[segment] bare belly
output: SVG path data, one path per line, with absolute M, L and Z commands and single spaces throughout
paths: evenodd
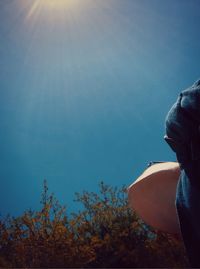
M 128 188 L 128 194 L 129 204 L 132 209 L 148 224 L 154 228 L 162 231 L 174 234 L 180 234 L 179 222 L 175 204 L 176 189 L 180 174 L 180 170 L 178 162 L 167 162 L 155 164 L 146 169 L 139 178 L 136 179 Z

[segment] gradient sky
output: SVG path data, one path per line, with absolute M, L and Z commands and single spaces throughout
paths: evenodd
M 102 179 L 105 183 L 115 186 L 129 185 L 144 169 L 150 160 L 175 160 L 175 157 L 163 139 L 164 131 L 164 120 L 167 112 L 176 99 L 179 92 L 189 86 L 200 77 L 200 39 L 199 35 L 200 15 L 200 0 L 194 0 L 39 0 L 0 0 L 0 177 L 0 213 L 4 214 L 20 215 L 27 208 L 38 209 L 43 179 L 47 179 L 50 191 L 53 191 L 62 204 L 66 204 L 70 212 L 79 208 L 73 201 L 75 192 L 98 190 L 98 184 Z

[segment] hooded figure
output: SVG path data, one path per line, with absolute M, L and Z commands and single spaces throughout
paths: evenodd
M 199 80 L 189 88 L 181 92 L 177 100 L 168 113 L 165 121 L 166 132 L 165 139 L 175 153 L 178 161 L 180 165 L 181 171 L 176 191 L 176 199 L 175 203 L 179 220 L 180 228 L 182 237 L 191 267 L 200 267 L 200 191 L 200 80 Z

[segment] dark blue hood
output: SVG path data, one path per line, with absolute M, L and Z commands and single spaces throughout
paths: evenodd
M 200 134 L 199 130 L 200 122 L 200 79 L 190 87 L 180 93 L 177 100 L 168 113 L 165 122 L 166 130 L 166 134 L 164 138 L 169 145 L 176 154 L 177 160 L 180 164 L 181 170 L 181 174 L 178 182 L 175 202 L 179 219 L 180 227 L 182 236 L 191 266 L 194 267 L 200 267 L 200 254 L 199 250 L 200 244 Z

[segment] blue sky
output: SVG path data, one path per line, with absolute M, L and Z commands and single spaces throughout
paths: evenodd
M 196 0 L 170 0 L 166 1 L 154 0 L 60 0 L 60 5 L 55 5 L 55 0 L 0 0 L 0 163 L 0 211 L 3 215 L 7 213 L 18 215 L 28 208 L 38 209 L 43 179 L 47 179 L 50 190 L 54 192 L 60 202 L 67 205 L 69 211 L 77 210 L 78 206 L 73 201 L 75 192 L 98 190 L 98 182 L 102 179 L 105 183 L 115 186 L 129 185 L 143 170 L 150 160 L 175 160 L 175 156 L 164 141 L 164 120 L 167 112 L 176 99 L 179 92 L 189 86 L 199 78 L 200 56 L 199 50 L 200 46 L 199 30 L 200 20 L 200 2 Z

